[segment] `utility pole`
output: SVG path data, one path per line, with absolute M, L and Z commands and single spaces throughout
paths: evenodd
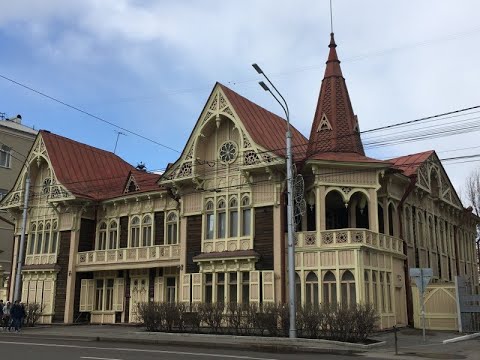
M 27 212 L 29 195 L 30 181 L 30 169 L 28 166 L 26 179 L 25 183 L 24 200 L 23 214 L 22 221 L 22 226 L 20 242 L 18 249 L 17 260 L 17 268 L 16 275 L 13 301 L 21 300 L 22 274 L 22 268 L 24 260 L 25 246 L 25 237 L 27 218 Z

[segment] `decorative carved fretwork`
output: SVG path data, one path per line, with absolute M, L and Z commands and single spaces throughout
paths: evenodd
M 325 113 L 323 113 L 322 117 L 319 124 L 317 128 L 317 132 L 323 131 L 324 130 L 332 130 L 332 127 Z
M 235 117 L 231 109 L 229 108 L 231 107 L 227 107 L 222 111 L 228 114 L 233 118 L 235 118 Z
M 188 177 L 192 175 L 192 162 L 185 162 L 181 167 L 178 173 L 178 178 Z
M 322 243 L 325 244 L 332 244 L 333 242 L 333 233 L 329 232 L 327 233 L 322 233 Z
M 244 152 L 244 164 L 247 165 L 254 165 L 259 163 L 260 161 L 259 157 L 258 156 L 255 151 L 251 150 L 249 150 Z
M 134 192 L 140 190 L 140 188 L 137 183 L 132 173 L 130 176 L 125 187 L 124 191 L 125 195 L 127 193 Z
M 219 109 L 223 109 L 227 107 L 228 105 L 225 99 L 222 95 L 223 94 L 219 94 Z
M 214 98 L 209 108 L 210 110 L 214 112 L 218 111 L 218 107 L 217 109 L 218 103 L 218 93 L 216 93 Z
M 251 146 L 251 144 L 245 133 L 241 134 L 243 135 L 243 147 L 246 148 L 250 148 Z
M 350 187 L 342 187 L 341 189 L 344 194 L 347 195 L 352 191 L 352 188 Z
M 192 145 L 185 158 L 187 160 L 191 160 L 193 157 L 193 145 Z

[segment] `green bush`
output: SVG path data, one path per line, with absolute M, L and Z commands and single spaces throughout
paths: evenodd
M 25 305 L 25 318 L 24 322 L 25 326 L 32 327 L 36 325 L 42 313 L 43 309 L 41 305 L 37 303 L 30 303 Z

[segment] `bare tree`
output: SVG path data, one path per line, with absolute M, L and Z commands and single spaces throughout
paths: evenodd
M 480 216 L 480 169 L 475 170 L 467 177 L 463 194 L 465 198 L 468 203 L 472 208 L 475 215 Z M 476 242 L 478 265 L 480 274 L 480 225 L 477 223 L 477 237 Z

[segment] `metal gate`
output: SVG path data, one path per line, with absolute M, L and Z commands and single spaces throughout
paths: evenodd
M 474 295 L 475 291 L 471 282 L 466 281 L 464 277 L 456 277 L 455 279 L 457 299 L 457 308 L 459 316 L 458 319 L 459 332 L 480 332 L 480 295 Z

